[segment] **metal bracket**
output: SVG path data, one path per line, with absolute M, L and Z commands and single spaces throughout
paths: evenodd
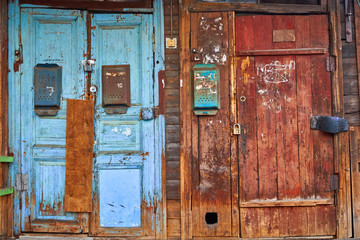
M 83 60 L 82 63 L 83 63 L 84 71 L 87 72 L 92 72 L 94 70 L 93 67 L 95 64 L 95 60 Z
M 28 191 L 29 185 L 28 175 L 26 174 L 16 174 L 15 187 L 16 190 L 19 191 Z
M 335 191 L 339 190 L 339 178 L 337 174 L 332 174 L 334 175 L 330 175 L 330 189 L 331 191 Z
M 324 132 L 336 134 L 336 133 L 348 131 L 349 130 L 348 121 L 345 119 L 339 117 L 323 116 L 314 116 L 310 118 L 310 128 L 314 130 L 319 130 Z
M 150 107 L 143 107 L 145 108 L 141 108 L 141 112 L 140 117 L 142 120 L 151 120 L 155 118 L 159 115 L 159 108 L 157 107 L 152 108 Z

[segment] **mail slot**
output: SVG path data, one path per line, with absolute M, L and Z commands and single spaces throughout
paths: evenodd
M 126 113 L 127 108 L 131 106 L 130 81 L 130 65 L 103 65 L 102 68 L 102 90 L 103 106 L 106 110 L 107 113 Z
M 34 102 L 35 110 L 37 115 L 55 115 L 60 107 L 61 100 L 62 84 L 62 67 L 55 64 L 37 64 L 34 68 Z

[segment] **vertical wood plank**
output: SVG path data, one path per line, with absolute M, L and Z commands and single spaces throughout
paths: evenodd
M 259 162 L 258 166 L 259 184 L 259 193 L 260 199 L 273 199 L 277 197 L 277 174 L 276 151 L 276 132 L 275 134 L 276 119 L 275 112 L 267 107 L 267 103 L 271 102 L 274 97 L 265 82 L 258 75 L 256 78 L 256 93 L 269 91 L 271 94 L 256 94 L 256 105 L 257 125 L 258 156 Z M 273 25 L 271 16 L 255 16 L 253 21 L 254 35 L 254 39 L 261 39 L 261 41 L 254 41 L 254 49 L 272 49 L 272 33 Z M 272 57 L 259 57 L 255 59 L 256 72 L 266 64 L 272 62 Z
M 358 94 L 360 97 L 360 7 L 357 2 L 358 1 L 354 1 L 354 14 L 355 30 L 355 34 L 356 52 L 357 66 L 357 70 L 358 88 Z
M 311 131 L 309 127 L 309 117 L 312 116 L 312 104 L 311 77 L 308 71 L 311 66 L 310 64 L 311 56 L 296 56 L 297 91 L 298 109 L 298 123 L 299 145 L 299 162 L 301 189 L 301 197 L 305 198 L 311 198 L 315 196 L 314 176 L 313 145 L 313 140 Z M 310 46 L 309 38 L 310 18 L 309 16 L 295 16 L 296 42 L 296 48 L 306 48 Z
M 354 234 L 353 237 L 356 238 L 360 237 L 360 205 L 358 204 L 360 201 L 360 127 L 351 126 L 350 129 L 350 146 L 351 162 L 351 166 L 352 198 L 353 205 L 352 209 L 353 229 Z
M 190 51 L 189 47 L 190 33 L 190 14 L 188 9 L 190 2 L 189 0 L 179 1 L 179 13 L 180 21 L 179 25 L 180 45 L 180 70 L 180 81 L 182 84 L 180 88 L 180 119 L 181 117 L 180 126 L 180 165 L 181 197 L 181 239 L 189 239 L 192 237 L 192 233 L 190 221 L 191 195 L 191 141 L 191 104 L 190 100 L 191 98 L 190 91 L 191 93 L 190 68 Z
M 239 236 L 240 232 L 240 227 L 239 223 L 240 219 L 239 210 L 239 177 L 238 146 L 238 141 L 237 136 L 230 136 L 231 168 L 231 225 L 231 236 Z M 235 12 L 228 12 L 229 30 L 229 49 L 230 75 L 230 116 L 229 123 L 231 126 L 234 122 L 238 122 L 237 109 L 237 81 L 236 74 L 235 43 L 236 42 L 235 35 Z
M 8 8 L 8 1 L 1 1 L 0 4 L 0 121 L 0 155 L 4 156 L 8 156 L 8 76 Z M 12 196 L 10 195 L 0 197 L 0 236 L 8 237 L 12 235 L 12 227 L 13 223 L 12 218 L 12 203 L 10 206 L 9 204 L 12 200 Z M 8 185 L 8 178 L 9 174 L 8 169 L 8 163 L 2 163 L 0 166 L 0 188 L 7 187 Z
M 200 180 L 198 185 L 200 195 L 199 202 L 192 201 L 193 205 L 200 204 L 200 213 L 197 217 L 199 218 L 198 232 L 194 232 L 194 236 L 231 236 L 231 205 L 230 146 L 230 131 L 229 127 L 230 101 L 229 95 L 230 91 L 229 73 L 228 38 L 228 16 L 226 12 L 224 13 L 200 13 L 197 20 L 190 31 L 198 31 L 196 48 L 202 55 L 202 64 L 210 63 L 208 59 L 214 56 L 220 56 L 211 59 L 217 66 L 220 72 L 220 86 L 221 108 L 215 116 L 196 116 L 198 119 L 198 142 L 199 176 Z M 218 220 L 216 225 L 206 223 L 205 219 L 206 213 L 217 213 Z M 214 51 L 215 46 L 221 46 Z
M 243 130 L 241 136 L 239 144 L 239 157 L 240 179 L 240 197 L 241 201 L 247 201 L 257 199 L 259 199 L 258 165 L 257 146 L 257 141 L 256 136 L 257 130 L 256 117 L 255 80 L 255 61 L 254 57 L 242 57 L 237 59 L 237 93 L 238 115 L 239 122 Z M 237 31 L 236 46 L 237 50 L 243 50 L 252 49 L 254 41 L 253 36 L 253 17 L 247 16 L 245 17 L 237 17 L 236 26 Z M 249 33 L 244 36 L 243 32 Z
M 259 212 L 257 208 L 242 208 L 240 212 L 241 218 L 241 237 L 244 238 L 257 238 L 261 236 L 260 233 L 260 226 L 259 222 L 260 218 Z
M 67 99 L 67 114 L 66 137 L 66 168 L 65 191 L 65 211 L 70 212 L 92 212 L 92 185 L 93 151 L 94 107 L 94 102 L 91 100 L 79 100 Z

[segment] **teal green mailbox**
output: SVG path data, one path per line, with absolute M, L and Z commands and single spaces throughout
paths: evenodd
M 193 110 L 196 115 L 215 115 L 220 108 L 220 78 L 219 70 L 215 64 L 195 64 L 192 70 L 193 82 L 193 93 L 194 91 L 193 100 Z

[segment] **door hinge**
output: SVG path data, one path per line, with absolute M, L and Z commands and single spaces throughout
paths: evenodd
M 333 56 L 328 56 L 326 59 L 326 68 L 328 72 L 334 72 L 336 69 L 336 58 Z
M 16 191 L 28 191 L 29 186 L 29 182 L 28 175 L 26 174 L 16 174 L 15 187 Z
M 337 195 L 339 188 L 339 178 L 337 174 L 332 174 L 334 175 L 330 175 L 330 191 L 335 191 L 334 196 L 334 205 L 337 206 Z
M 339 178 L 337 174 L 332 174 L 334 175 L 330 175 L 330 190 L 333 191 L 338 191 L 339 189 Z
M 347 120 L 339 117 L 325 116 L 312 116 L 310 119 L 310 128 L 313 130 L 319 130 L 324 132 L 336 134 L 342 132 L 348 131 L 349 127 L 348 122 Z

